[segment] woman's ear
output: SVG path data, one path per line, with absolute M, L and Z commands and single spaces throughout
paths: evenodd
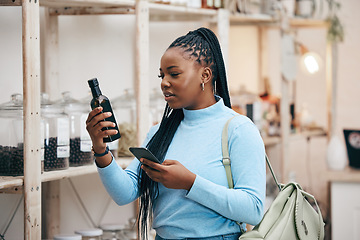
M 207 82 L 211 81 L 212 77 L 212 70 L 208 67 L 204 67 L 206 68 L 203 68 L 202 74 L 201 79 L 202 77 L 202 82 L 206 84 Z

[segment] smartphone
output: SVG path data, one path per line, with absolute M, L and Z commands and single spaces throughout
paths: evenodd
M 132 154 L 139 160 L 142 158 L 144 158 L 152 161 L 157 163 L 161 163 L 160 162 L 147 148 L 143 147 L 130 147 L 129 149 Z

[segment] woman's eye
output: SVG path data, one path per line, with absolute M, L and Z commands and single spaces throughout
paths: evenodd
M 159 78 L 163 79 L 164 77 L 164 75 L 160 74 L 159 73 L 158 78 Z
M 170 74 L 172 77 L 176 77 L 181 74 L 179 73 L 172 73 Z

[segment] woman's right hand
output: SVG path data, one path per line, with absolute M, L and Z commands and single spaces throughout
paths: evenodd
M 117 130 L 112 129 L 110 130 L 101 130 L 105 127 L 114 127 L 115 125 L 113 122 L 109 121 L 104 121 L 104 119 L 110 117 L 111 113 L 109 112 L 101 113 L 103 109 L 102 107 L 97 107 L 89 113 L 88 117 L 86 121 L 86 128 L 89 134 L 92 141 L 93 146 L 93 150 L 97 153 L 101 153 L 105 152 L 106 147 L 106 143 L 104 143 L 103 138 L 104 138 L 110 135 L 114 135 L 117 134 Z

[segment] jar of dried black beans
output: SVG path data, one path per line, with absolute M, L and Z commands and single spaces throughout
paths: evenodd
M 24 157 L 23 155 L 24 151 L 23 130 L 24 132 L 23 123 L 23 98 L 21 94 L 12 94 L 11 97 L 11 101 L 0 105 L 0 175 L 5 176 L 20 176 L 24 174 Z M 40 133 L 41 155 L 39 162 L 41 160 L 42 172 L 44 168 L 44 121 L 40 119 Z
M 69 167 L 69 160 L 70 152 L 69 139 L 70 131 L 69 118 L 62 110 L 61 106 L 55 104 L 50 101 L 47 94 L 42 94 L 41 99 L 42 103 L 41 106 L 41 114 L 45 120 L 45 151 L 44 170 L 47 171 L 66 169 Z
M 92 144 L 91 139 L 86 129 L 86 121 L 88 114 L 91 110 L 90 105 L 82 103 L 72 97 L 70 92 L 62 92 L 62 98 L 60 103 L 63 107 L 63 111 L 69 116 L 70 120 L 70 156 L 69 160 L 70 166 L 77 166 L 86 165 L 94 163 L 94 158 L 91 149 Z

